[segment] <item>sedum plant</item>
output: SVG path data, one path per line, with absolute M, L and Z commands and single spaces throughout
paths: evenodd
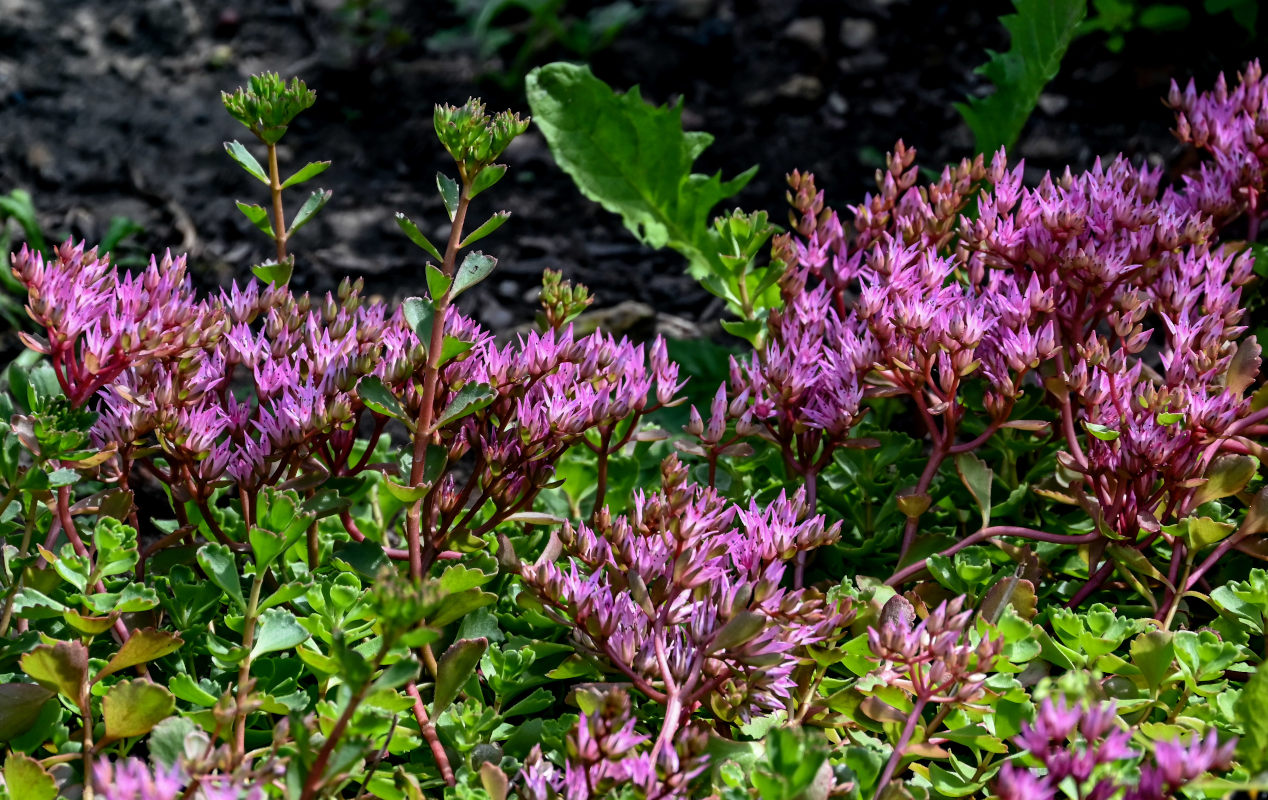
M 1003 152 L 959 162 L 922 184 L 911 149 L 897 145 L 872 194 L 837 215 L 809 174 L 789 176 L 790 229 L 776 236 L 767 212 L 732 212 L 708 223 L 709 208 L 741 184 L 689 173 L 705 137 L 681 134 L 676 111 L 651 110 L 574 69 L 543 68 L 532 90 L 563 164 L 654 243 L 677 247 L 736 317 L 729 329 L 749 346 L 708 378 L 688 374 L 689 346 L 578 333 L 569 325 L 595 298 L 556 272 L 544 275 L 539 328 L 504 343 L 456 310 L 455 299 L 494 273 L 496 258 L 471 248 L 507 220 L 503 211 L 472 227 L 478 199 L 507 173 L 497 159 L 530 122 L 475 101 L 435 108 L 434 127 L 455 168 L 435 179 L 451 228 L 440 246 L 402 213 L 396 223 L 420 250 L 422 295 L 391 308 L 349 280 L 321 297 L 294 291 L 286 240 L 305 216 L 271 218 L 279 258 L 249 281 L 203 295 L 194 290 L 182 258 L 166 255 L 130 272 L 83 242 L 11 256 L 36 332 L 0 395 L 0 796 L 138 798 L 756 798 L 1215 797 L 1268 775 L 1265 570 L 1268 497 L 1259 475 L 1267 413 L 1245 311 L 1268 167 L 1268 83 L 1254 64 L 1232 85 L 1172 91 L 1178 136 L 1211 156 L 1179 182 L 1120 158 L 1026 186 Z M 270 152 L 268 173 L 239 145 L 228 152 L 281 201 L 275 144 L 313 97 L 301 81 L 264 75 L 224 101 Z M 570 136 L 559 86 L 583 85 L 591 125 L 615 153 L 651 130 L 672 153 L 654 174 L 595 175 L 603 148 Z

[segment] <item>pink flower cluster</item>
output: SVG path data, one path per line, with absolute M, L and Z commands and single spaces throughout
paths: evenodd
M 420 417 L 427 352 L 400 311 L 362 299 L 360 283 L 345 283 L 319 300 L 254 281 L 196 300 L 182 259 L 156 260 L 136 276 L 121 272 L 93 250 L 67 243 L 50 259 L 25 249 L 14 257 L 14 273 L 30 290 L 30 315 L 48 331 L 45 340 L 28 337 L 31 346 L 48 356 L 70 400 L 100 413 L 92 433 L 98 446 L 118 448 L 122 480 L 136 465 L 165 481 L 179 499 L 208 502 L 217 486 L 236 485 L 248 513 L 255 493 L 265 485 L 361 473 L 391 414 L 409 422 Z M 570 330 L 531 335 L 500 348 L 476 323 L 451 310 L 445 317 L 445 346 L 454 351 L 442 368 L 430 419 L 439 421 L 438 430 L 420 432 L 442 448 L 447 466 L 473 453 L 474 465 L 458 474 L 443 469 L 428 495 L 437 542 L 469 521 L 487 499 L 501 511 L 486 528 L 527 507 L 551 477 L 556 459 L 588 431 L 598 429 L 609 452 L 625 445 L 625 438 L 610 435 L 618 423 L 671 401 L 682 385 L 660 339 L 648 348 L 599 333 L 577 338 Z M 394 395 L 399 410 L 385 409 L 383 397 L 364 397 L 358 384 L 370 376 Z M 445 415 L 472 386 L 480 387 L 474 413 Z M 369 434 L 370 446 L 354 454 L 356 440 Z
M 914 492 L 925 493 L 944 458 L 982 445 L 1000 426 L 1040 429 L 1041 421 L 1014 419 L 1017 401 L 1025 391 L 1041 391 L 1056 414 L 1068 449 L 1066 466 L 1084 475 L 1087 494 L 1102 508 L 1105 535 L 1134 541 L 1142 523 L 1187 515 L 1191 490 L 1221 449 L 1246 450 L 1235 437 L 1264 419 L 1244 394 L 1258 368 L 1257 345 L 1236 342 L 1244 332 L 1242 289 L 1252 278 L 1252 258 L 1244 248 L 1219 242 L 1220 231 L 1245 214 L 1254 235 L 1260 210 L 1259 193 L 1268 175 L 1268 84 L 1256 62 L 1230 91 L 1222 79 L 1212 93 L 1172 92 L 1181 137 L 1213 152 L 1215 161 L 1177 187 L 1161 188 L 1161 170 L 1134 166 L 1121 157 L 1083 172 L 1046 176 L 1034 189 L 1022 185 L 1022 165 L 1009 168 L 1002 150 L 987 166 L 981 158 L 947 168 L 933 185 L 918 186 L 913 151 L 899 144 L 878 176 L 878 192 L 852 208 L 852 231 L 828 208 L 809 175 L 791 175 L 794 231 L 776 242 L 776 257 L 789 266 L 780 282 L 786 307 L 770 314 L 766 344 L 750 359 L 732 364 L 727 418 L 781 446 L 790 471 L 811 479 L 827 464 L 833 448 L 846 446 L 870 396 L 906 396 L 931 440 L 930 467 Z M 984 413 L 965 435 L 968 397 L 980 397 Z M 912 542 L 914 526 L 904 538 L 904 551 Z
M 897 686 L 910 693 L 921 703 L 967 703 L 979 698 L 1004 641 L 983 636 L 974 643 L 969 622 L 973 615 L 972 610 L 964 610 L 965 596 L 938 605 L 926 618 L 913 625 L 914 610 L 900 594 L 886 603 L 880 627 L 868 627 L 869 649 L 881 665 L 876 674 L 885 685 Z
M 1083 800 L 1101 800 L 1121 795 L 1126 800 L 1168 800 L 1187 784 L 1213 770 L 1229 770 L 1237 739 L 1220 744 L 1213 728 L 1205 737 L 1194 736 L 1187 744 L 1178 739 L 1156 744 L 1153 757 L 1141 765 L 1139 782 L 1133 786 L 1123 785 L 1116 769 L 1104 775 L 1101 768 L 1119 766 L 1121 762 L 1138 760 L 1142 754 L 1130 746 L 1132 732 L 1118 726 L 1115 704 L 1068 705 L 1063 696 L 1054 702 L 1050 696 L 1041 702 L 1034 723 L 1024 723 L 1014 742 L 1045 768 L 1041 775 L 1011 761 L 1001 769 L 996 789 L 1000 800 L 1051 800 L 1056 797 L 1074 796 Z M 1076 793 L 1069 796 L 1067 787 Z
M 628 695 L 619 689 L 605 694 L 592 714 L 583 712 L 567 743 L 568 757 L 562 770 L 544 759 L 538 746 L 529 756 L 518 778 L 518 795 L 525 800 L 598 800 L 627 787 L 634 787 L 645 800 L 688 800 L 691 782 L 707 769 L 707 733 L 699 726 L 688 727 L 675 738 L 674 745 L 653 756 L 648 746 L 650 737 L 635 732 L 635 720 Z
M 695 707 L 706 703 L 722 717 L 743 719 L 786 708 L 794 683 L 791 673 L 802 657 L 802 646 L 833 640 L 854 615 L 848 598 L 833 600 L 812 589 L 789 590 L 782 585 L 786 562 L 800 552 L 834 542 L 838 531 L 825 525 L 822 517 L 810 516 L 802 495 L 778 497 L 767 506 L 736 507 L 714 491 L 689 483 L 686 468 L 672 457 L 662 465 L 662 490 L 654 494 L 636 494 L 633 511 L 615 519 L 600 510 L 592 526 L 565 529 L 564 546 L 571 558 L 563 565 L 547 560 L 524 567 L 522 578 L 562 623 L 572 627 L 577 644 L 610 669 L 626 675 L 643 694 L 666 706 L 666 743 Z
M 98 759 L 93 766 L 93 782 L 96 796 L 104 800 L 179 800 L 187 796 L 195 800 L 264 800 L 264 790 L 258 785 L 247 787 L 228 776 L 205 776 L 199 780 L 196 792 L 187 793 L 188 779 L 179 765 L 152 768 L 141 759 L 130 757 L 116 761 L 104 758 Z

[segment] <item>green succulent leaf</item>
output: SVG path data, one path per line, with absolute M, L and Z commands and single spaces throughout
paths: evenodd
M 35 724 L 48 700 L 54 696 L 55 692 L 40 685 L 25 683 L 0 683 L 0 742 L 7 742 L 27 731 Z
M 435 316 L 435 309 L 433 303 L 428 299 L 417 297 L 409 297 L 402 304 L 403 311 L 406 321 L 411 327 L 419 341 L 426 346 L 430 345 Z
M 372 375 L 366 375 L 359 380 L 356 389 L 357 395 L 370 411 L 399 420 L 406 420 L 406 412 L 393 392 L 385 386 L 379 377 Z
M 42 686 L 54 690 L 77 703 L 86 682 L 88 663 L 88 650 L 80 641 L 38 645 L 20 658 L 20 665 L 23 671 Z
M 138 679 L 114 684 L 106 693 L 102 702 L 102 712 L 105 723 L 107 740 L 116 740 L 146 735 L 161 721 L 171 715 L 175 708 L 175 698 L 167 689 L 148 681 Z
M 443 262 L 443 257 L 439 251 L 421 231 L 416 224 L 401 212 L 396 212 L 395 217 L 398 226 L 414 244 L 424 250 L 439 262 Z
M 222 590 L 242 612 L 246 610 L 246 602 L 242 592 L 238 569 L 233 554 L 227 546 L 222 544 L 209 543 L 201 547 L 197 553 L 197 561 L 212 582 Z
M 331 161 L 321 161 L 317 162 L 310 162 L 287 179 L 281 184 L 281 188 L 284 189 L 304 182 L 324 172 L 331 165 Z
M 329 190 L 315 190 L 304 203 L 296 214 L 289 228 L 288 235 L 295 233 L 315 216 L 315 214 L 323 208 L 332 196 L 333 192 Z
M 1238 761 L 1252 774 L 1262 773 L 1268 767 L 1268 714 L 1264 713 L 1268 706 L 1268 665 L 1261 664 L 1244 687 L 1235 707 L 1236 717 L 1243 730 L 1237 746 Z
M 252 659 L 266 653 L 292 649 L 310 638 L 310 634 L 299 622 L 291 612 L 283 609 L 271 608 L 261 614 L 254 644 L 251 651 Z
M 268 177 L 263 168 L 247 148 L 238 141 L 225 142 L 224 146 L 229 156 L 247 172 L 266 185 L 270 182 Z
M 432 710 L 433 716 L 439 716 L 456 698 L 462 686 L 474 672 L 489 643 L 486 638 L 458 640 L 451 645 L 437 662 L 436 680 Z
M 436 176 L 437 186 L 450 221 L 454 220 L 460 196 L 460 187 L 458 183 L 441 172 L 437 172 Z
M 433 264 L 428 263 L 425 271 L 429 294 L 433 302 L 438 301 L 446 295 L 453 283 L 453 278 L 446 276 L 440 268 Z
M 294 266 L 294 258 L 289 258 L 281 262 L 269 262 L 257 265 L 251 267 L 251 271 L 258 279 L 267 284 L 280 286 L 288 284 L 293 274 Z
M 236 206 L 247 219 L 260 230 L 269 236 L 274 238 L 275 234 L 272 224 L 269 219 L 268 211 L 258 204 L 247 204 L 240 201 L 236 201 Z
M 459 267 L 453 283 L 452 297 L 456 297 L 468 289 L 487 278 L 492 272 L 497 263 L 497 259 L 477 251 L 468 253 Z
M 496 396 L 492 389 L 485 383 L 468 383 L 457 392 L 446 408 L 439 416 L 435 424 L 435 428 L 440 428 L 471 414 L 489 405 Z
M 3 771 L 5 786 L 9 797 L 15 800 L 55 800 L 58 796 L 58 786 L 52 775 L 45 770 L 37 760 L 21 752 L 10 751 L 6 758 Z
M 107 676 L 136 665 L 154 660 L 177 651 L 185 642 L 175 634 L 153 628 L 147 628 L 134 631 L 127 641 L 123 643 L 107 664 L 94 676 L 94 683 Z
M 506 211 L 499 211 L 494 214 L 484 223 L 468 235 L 460 244 L 460 248 L 466 248 L 484 238 L 498 229 L 509 219 L 510 212 Z

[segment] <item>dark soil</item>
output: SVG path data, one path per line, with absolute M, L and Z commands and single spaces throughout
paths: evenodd
M 422 255 L 396 229 L 392 213 L 402 210 L 443 239 L 444 214 L 434 189 L 434 172 L 451 166 L 431 132 L 432 106 L 480 94 L 494 107 L 528 111 L 520 89 L 509 91 L 484 78 L 500 67 L 469 52 L 439 52 L 434 36 L 463 23 L 446 0 L 373 2 L 388 23 L 357 27 L 342 11 L 345 0 L 262 0 L 229 4 L 207 0 L 0 0 L 0 193 L 19 186 L 31 192 L 50 236 L 99 239 L 112 216 L 129 216 L 145 229 L 117 253 L 126 263 L 166 249 L 188 253 L 196 279 L 207 287 L 246 277 L 272 245 L 234 209 L 233 199 L 264 203 L 263 189 L 229 161 L 221 143 L 252 138 L 221 109 L 218 92 L 243 84 L 247 75 L 266 70 L 299 75 L 318 92 L 318 104 L 299 119 L 283 142 L 283 169 L 321 158 L 335 162 L 315 183 L 334 190 L 332 203 L 293 241 L 299 287 L 324 291 L 344 276 L 363 277 L 370 291 L 394 300 L 422 292 Z M 619 89 L 641 83 L 645 97 L 662 103 L 683 96 L 688 126 L 716 134 L 698 169 L 731 176 L 757 162 L 759 174 L 733 204 L 783 216 L 784 174 L 795 168 L 814 171 L 833 205 L 858 202 L 890 145 L 901 137 L 921 150 L 921 164 L 935 168 L 971 153 L 972 139 L 951 104 L 986 87 L 973 71 L 989 49 L 1007 48 L 1006 35 L 996 19 L 1010 4 L 886 0 L 656 0 L 590 63 L 598 75 Z M 465 299 L 468 311 L 502 332 L 533 316 L 532 292 L 544 267 L 555 267 L 591 286 L 601 307 L 640 300 L 685 333 L 716 318 L 721 309 L 685 275 L 678 255 L 645 249 L 609 214 L 585 200 L 553 162 L 541 136 L 531 131 L 506 155 L 512 171 L 476 212 L 508 208 L 514 217 L 481 246 L 500 257 L 499 272 Z M 1233 74 L 1255 51 L 1255 43 L 1226 16 L 1207 16 L 1197 1 L 1190 29 L 1170 35 L 1136 31 L 1118 55 L 1091 35 L 1076 42 L 1017 149 L 1035 174 L 1118 153 L 1174 166 L 1182 162 L 1181 149 L 1168 133 L 1172 115 L 1159 103 L 1172 77 L 1209 84 L 1221 69 Z M 547 46 L 538 63 L 570 54 Z

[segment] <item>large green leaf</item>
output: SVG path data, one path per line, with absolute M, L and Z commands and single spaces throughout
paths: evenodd
M 251 652 L 253 659 L 265 653 L 292 649 L 309 638 L 309 632 L 302 627 L 292 613 L 283 609 L 272 608 L 264 612 L 261 616 L 255 642 Z
M 970 97 L 967 103 L 957 103 L 956 107 L 974 134 L 978 153 L 992 153 L 1002 147 L 1012 147 L 1037 104 L 1042 89 L 1057 75 L 1066 51 L 1087 13 L 1087 0 L 1013 0 L 1017 13 L 1003 16 L 999 19 L 1011 36 L 1010 50 L 1003 53 L 991 52 L 989 61 L 976 70 L 994 84 L 995 92 L 985 97 Z
M 88 650 L 80 641 L 65 642 L 59 641 L 52 645 L 40 644 L 20 658 L 20 667 L 42 686 L 60 693 L 77 703 L 81 699 L 88 666 Z
M 53 800 L 58 796 L 56 780 L 35 759 L 23 753 L 11 751 L 6 758 L 4 766 L 4 777 L 8 795 L 15 800 Z
M 707 221 L 716 204 L 740 191 L 757 171 L 755 167 L 726 182 L 717 174 L 709 176 L 690 172 L 695 160 L 714 139 L 705 132 L 685 132 L 682 128 L 682 105 L 658 107 L 644 103 L 637 87 L 619 95 L 583 66 L 555 62 L 532 71 L 527 78 L 527 93 L 534 120 L 542 131 L 559 166 L 572 177 L 584 195 L 621 216 L 625 225 L 643 242 L 653 247 L 671 247 L 691 259 L 693 275 L 713 272 L 717 258 L 717 245 L 710 245 L 711 229 Z
M 121 670 L 162 657 L 176 651 L 184 642 L 178 635 L 152 628 L 147 628 L 134 631 L 130 638 L 119 649 L 105 666 L 96 675 L 94 682 Z
M 462 686 L 473 673 L 488 645 L 487 638 L 457 640 L 451 645 L 437 662 L 436 679 L 433 701 L 432 716 L 439 716 L 456 698 Z
M 23 733 L 34 725 L 46 703 L 55 694 L 52 690 L 35 684 L 19 683 L 0 684 L 0 742 L 6 742 Z
M 175 707 L 175 698 L 166 688 L 143 680 L 122 681 L 109 688 L 102 701 L 102 711 L 105 723 L 107 740 L 115 740 L 145 735 L 172 713 Z
M 1236 717 L 1243 727 L 1243 733 L 1239 740 L 1237 753 L 1240 763 L 1253 774 L 1261 772 L 1268 767 L 1268 714 L 1263 713 L 1268 706 L 1268 667 L 1261 665 L 1245 685 L 1235 708 Z

